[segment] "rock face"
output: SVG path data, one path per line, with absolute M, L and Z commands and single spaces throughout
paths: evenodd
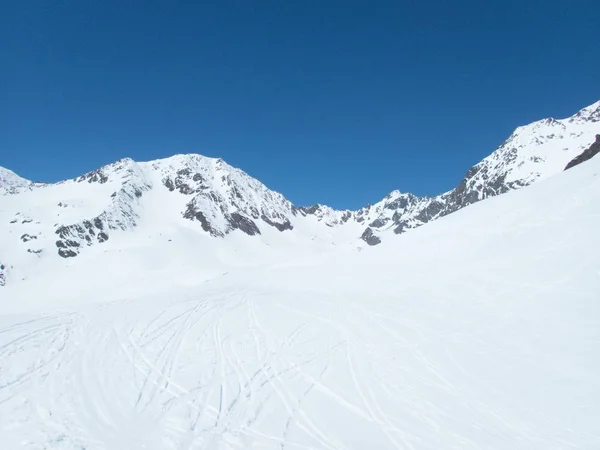
M 146 178 L 143 172 L 132 159 L 124 159 L 110 165 L 84 175 L 74 180 L 78 183 L 86 182 L 90 184 L 105 184 L 112 178 L 117 178 L 120 183 L 120 187 L 110 195 L 108 206 L 99 215 L 73 223 L 58 226 L 55 231 L 57 238 L 55 244 L 59 255 L 64 258 L 77 256 L 83 247 L 105 242 L 109 239 L 109 233 L 114 230 L 127 230 L 136 226 L 139 215 L 136 207 L 143 194 L 152 188 L 152 184 Z
M 582 153 L 569 162 L 565 168 L 565 170 L 569 169 L 590 159 L 600 152 L 600 134 L 596 135 L 596 139 L 594 143 L 586 150 Z
M 297 207 L 284 197 L 242 171 L 227 164 L 223 160 L 194 154 L 180 155 L 149 162 L 137 162 L 126 158 L 73 179 L 54 184 L 34 183 L 0 167 L 0 227 L 8 227 L 0 235 L 1 248 L 14 248 L 32 258 L 46 258 L 50 253 L 65 258 L 74 258 L 90 246 L 100 245 L 112 239 L 115 233 L 132 231 L 143 222 L 161 220 L 167 216 L 213 238 L 222 238 L 231 233 L 241 233 L 257 238 L 280 233 L 299 233 L 305 230 L 328 239 L 341 230 L 357 244 L 378 245 L 395 234 L 403 233 L 477 202 L 530 184 L 593 157 L 600 149 L 600 101 L 563 120 L 545 119 L 516 129 L 507 140 L 492 153 L 470 169 L 454 189 L 433 197 L 420 197 L 394 190 L 380 201 L 357 210 L 338 210 L 319 204 L 307 207 Z
M 600 101 L 583 109 L 573 116 L 562 120 L 545 119 L 516 129 L 508 139 L 490 155 L 468 170 L 461 182 L 452 190 L 434 197 L 412 198 L 399 204 L 391 218 L 377 218 L 370 226 L 375 230 L 393 227 L 395 233 L 399 234 L 449 214 L 474 203 L 522 187 L 559 172 L 573 156 L 589 146 L 595 134 L 600 131 Z M 369 244 L 378 243 L 368 234 L 362 239 Z M 584 156 L 589 158 L 597 147 L 595 147 Z
M 380 243 L 381 243 L 381 239 L 379 237 L 374 235 L 373 231 L 371 228 L 367 228 L 363 233 L 361 236 L 361 239 L 370 245 L 376 245 Z
M 154 171 L 160 174 L 162 185 L 171 192 L 176 192 L 184 196 L 186 200 L 185 209 L 182 213 L 184 218 L 199 222 L 203 230 L 215 237 L 222 237 L 235 230 L 239 230 L 249 235 L 261 234 L 260 226 L 269 226 L 281 231 L 292 230 L 293 226 L 290 219 L 295 215 L 295 207 L 283 195 L 268 189 L 265 185 L 238 169 L 231 167 L 221 159 L 206 158 L 200 155 L 178 155 L 167 160 L 145 163 Z

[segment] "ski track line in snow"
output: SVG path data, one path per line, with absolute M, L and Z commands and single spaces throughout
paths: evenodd
M 305 414 L 301 413 L 303 421 L 296 421 L 297 426 L 322 445 L 327 448 L 333 449 L 340 448 L 345 448 L 339 443 L 333 443 L 321 429 L 308 417 Z M 288 417 L 292 417 L 295 412 L 294 408 L 290 405 L 290 401 L 283 390 L 277 385 L 276 381 L 280 381 L 278 373 L 274 373 L 271 377 L 267 372 L 264 365 L 259 369 L 265 377 L 267 383 L 270 385 L 281 400 L 288 414 Z M 262 333 L 265 337 L 268 334 L 261 324 L 258 318 L 254 301 L 250 300 L 248 304 L 250 313 L 249 315 L 254 333 Z M 272 357 L 276 357 L 276 352 L 267 350 Z M 260 342 L 259 338 L 255 337 L 255 342 Z M 271 365 L 266 367 L 272 370 Z
M 360 408 L 354 406 L 341 396 L 330 391 L 326 388 L 337 400 L 353 412 L 370 421 L 376 423 L 379 428 L 382 432 L 396 448 L 402 449 L 407 448 L 412 450 L 414 447 L 405 439 L 406 433 L 390 422 L 384 414 L 380 415 L 375 413 L 375 409 L 381 411 L 380 407 L 373 396 L 370 397 L 371 401 L 368 400 L 361 383 L 359 382 L 352 358 L 353 346 L 358 345 L 352 343 L 353 341 L 344 325 L 337 321 L 301 311 L 279 304 L 279 306 L 294 312 L 311 316 L 330 325 L 342 335 L 347 365 L 354 386 L 368 413 L 368 416 L 363 414 Z M 312 380 L 312 386 L 317 385 L 321 390 L 325 387 L 316 380 Z M 391 432 L 399 434 L 403 442 L 402 444 L 398 442 Z M 299 368 L 304 377 L 312 378 L 305 373 Z

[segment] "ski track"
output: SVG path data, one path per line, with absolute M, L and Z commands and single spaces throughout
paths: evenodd
M 508 419 L 505 408 L 515 407 L 550 423 L 554 419 L 515 403 L 493 410 L 469 389 L 486 393 L 482 398 L 503 396 L 501 391 L 475 376 L 453 354 L 453 343 L 476 337 L 427 329 L 409 319 L 400 308 L 389 308 L 386 315 L 370 304 L 347 300 L 341 310 L 335 307 L 336 300 L 315 298 L 305 304 L 243 289 L 228 295 L 209 295 L 178 301 L 164 300 L 145 305 L 137 302 L 114 302 L 73 312 L 32 318 L 3 316 L 0 323 L 0 433 L 9 448 L 90 449 L 116 449 L 155 448 L 190 449 L 203 448 L 344 449 L 357 448 L 351 437 L 363 433 L 378 437 L 378 447 L 413 450 L 425 448 L 414 423 L 431 434 L 442 433 L 446 424 L 454 421 L 450 408 L 417 395 L 425 389 L 459 405 L 474 418 L 471 427 L 502 441 L 517 435 L 524 447 L 546 443 L 548 448 L 578 448 L 565 439 L 551 441 L 526 425 Z M 354 430 L 333 421 L 326 423 L 316 420 L 315 413 L 325 407 L 351 418 Z M 475 440 L 454 434 L 450 436 L 464 448 L 478 448 Z M 431 354 L 431 340 L 444 342 L 438 355 Z M 457 370 L 447 375 L 439 361 L 445 361 Z M 21 433 L 32 424 L 37 428 L 35 435 Z M 339 373 L 347 374 L 345 383 L 338 384 Z M 544 289 L 536 288 L 531 295 L 542 295 Z M 401 402 L 400 412 L 391 407 Z

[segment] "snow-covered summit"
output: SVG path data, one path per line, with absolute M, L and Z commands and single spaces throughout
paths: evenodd
M 12 171 L 0 166 L 0 195 L 5 194 L 13 194 L 21 192 L 28 189 L 33 183 L 26 179 L 21 177 Z
M 269 189 L 262 183 L 251 177 L 241 170 L 231 166 L 219 158 L 210 158 L 195 154 L 187 154 L 140 164 L 145 170 L 153 173 L 156 179 L 160 178 L 160 183 L 171 192 L 177 192 L 186 197 L 186 207 L 182 217 L 200 222 L 203 230 L 219 238 L 236 229 L 251 235 L 262 233 L 257 221 L 282 231 L 293 229 L 289 216 L 294 214 L 295 208 L 283 195 Z
M 492 153 L 470 169 L 458 185 L 452 190 L 434 197 L 413 199 L 411 207 L 397 210 L 390 220 L 373 222 L 363 235 L 373 243 L 380 243 L 380 233 L 391 226 L 397 234 L 419 226 L 481 200 L 526 186 L 540 180 L 561 172 L 569 161 L 586 149 L 594 142 L 595 135 L 600 133 L 600 101 L 585 108 L 568 118 L 558 120 L 551 118 L 541 120 L 516 128 L 509 138 Z
M 600 100 L 591 105 L 584 108 L 574 115 L 567 120 L 570 122 L 579 122 L 583 123 L 590 122 L 600 122 Z
M 47 258 L 74 258 L 92 246 L 109 242 L 120 233 L 130 233 L 132 241 L 141 237 L 140 226 L 151 234 L 171 230 L 188 230 L 210 239 L 222 239 L 232 234 L 254 239 L 254 243 L 275 246 L 284 241 L 296 245 L 351 246 L 374 245 L 479 201 L 522 187 L 560 172 L 576 156 L 589 147 L 600 132 L 600 101 L 565 119 L 545 119 L 518 128 L 492 153 L 470 169 L 454 189 L 433 197 L 422 197 L 395 190 L 379 201 L 356 210 L 339 210 L 320 204 L 299 207 L 251 176 L 220 159 L 194 154 L 181 154 L 144 163 L 125 158 L 72 179 L 53 184 L 31 183 L 7 169 L 0 168 L 0 203 L 0 244 L 4 263 L 26 265 Z

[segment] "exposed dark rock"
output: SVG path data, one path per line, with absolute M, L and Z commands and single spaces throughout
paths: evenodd
M 242 195 L 236 187 L 234 186 L 231 191 L 232 191 L 232 193 L 237 199 L 242 200 L 243 200 L 243 196 Z
M 173 180 L 169 177 L 164 178 L 162 181 L 165 186 L 171 191 L 178 190 L 181 194 L 190 195 L 200 192 L 204 189 L 208 188 L 205 178 L 199 173 L 194 173 L 193 176 L 190 168 L 184 168 L 177 171 L 175 179 Z
M 36 249 L 38 250 L 31 249 L 27 249 L 27 252 L 30 253 L 38 255 L 42 253 L 44 251 L 41 249 Z
M 261 234 L 259 229 L 257 225 L 249 218 L 245 217 L 238 213 L 232 213 L 230 217 L 229 222 L 230 226 L 235 229 L 238 229 L 251 236 Z
M 76 181 L 79 182 L 87 181 L 89 183 L 98 183 L 103 184 L 108 181 L 108 177 L 104 173 L 102 169 L 98 169 L 87 173 L 79 177 Z
M 396 210 L 401 209 L 405 209 L 414 204 L 418 201 L 417 197 L 412 194 L 404 194 L 393 201 L 386 204 L 384 209 Z
M 55 232 L 60 238 L 56 243 L 56 247 L 65 249 L 69 248 L 77 253 L 81 244 L 87 245 L 91 245 L 95 242 L 102 243 L 108 240 L 108 234 L 102 230 L 104 229 L 104 225 L 100 216 L 90 220 L 85 220 L 80 223 L 67 226 L 61 226 L 56 229 Z M 101 231 L 97 233 L 96 229 Z
M 434 200 L 428 204 L 415 218 L 420 222 L 425 223 L 431 221 L 441 215 L 447 205 L 437 200 Z M 397 234 L 401 233 L 404 227 L 400 228 L 400 231 L 394 230 Z M 401 224 L 400 222 L 397 223 Z
M 406 231 L 407 231 L 408 227 L 406 222 L 400 222 L 396 228 L 394 229 L 394 233 L 396 234 L 400 234 Z
M 24 221 L 23 219 L 21 223 L 24 224 L 30 223 L 34 221 L 31 219 L 25 219 Z
M 299 207 L 298 210 L 306 215 L 310 215 L 314 214 L 320 209 L 320 205 L 316 204 L 318 205 L 313 205 L 309 207 Z
M 170 178 L 169 179 L 168 177 L 163 180 L 163 183 L 171 192 L 175 190 L 175 186 L 173 182 Z
M 269 225 L 276 228 L 277 229 L 281 232 L 288 230 L 292 230 L 293 229 L 293 225 L 286 219 L 281 223 L 276 222 L 270 219 L 265 215 L 263 214 L 260 218 Z
M 77 253 L 72 250 L 68 249 L 61 248 L 58 250 L 58 254 L 62 257 L 65 258 L 76 257 L 77 255 Z
M 223 234 L 213 229 L 205 215 L 200 211 L 196 209 L 192 202 L 187 205 L 186 211 L 183 213 L 183 217 L 190 220 L 195 220 L 199 221 L 204 231 L 209 233 L 214 236 L 221 236 Z
M 257 208 L 255 207 L 251 207 L 250 210 L 250 214 L 253 219 L 258 219 L 260 216 L 260 214 Z
M 37 236 L 33 236 L 28 234 L 23 234 L 20 238 L 23 242 L 27 242 L 31 240 L 37 239 Z
M 377 245 L 381 243 L 381 239 L 377 236 L 375 236 L 372 229 L 367 227 L 361 236 L 361 239 L 367 243 L 368 245 L 373 246 Z
M 55 242 L 58 249 L 58 254 L 64 258 L 73 257 L 77 256 L 80 245 L 78 242 L 71 240 L 59 240 Z
M 383 226 L 387 223 L 389 222 L 389 218 L 379 218 L 375 220 L 370 224 L 369 223 L 369 227 L 378 228 L 379 228 Z
M 589 160 L 597 154 L 600 153 L 600 135 L 596 135 L 596 139 L 594 143 L 587 149 L 568 163 L 564 170 L 567 170 Z
M 80 246 L 79 242 L 71 240 L 58 240 L 60 241 L 56 241 L 56 246 L 59 248 L 66 248 L 70 247 L 75 248 L 81 247 Z
M 185 195 L 190 195 L 196 192 L 195 191 L 194 189 L 193 189 L 188 185 L 186 183 L 180 182 L 177 186 L 179 192 Z

